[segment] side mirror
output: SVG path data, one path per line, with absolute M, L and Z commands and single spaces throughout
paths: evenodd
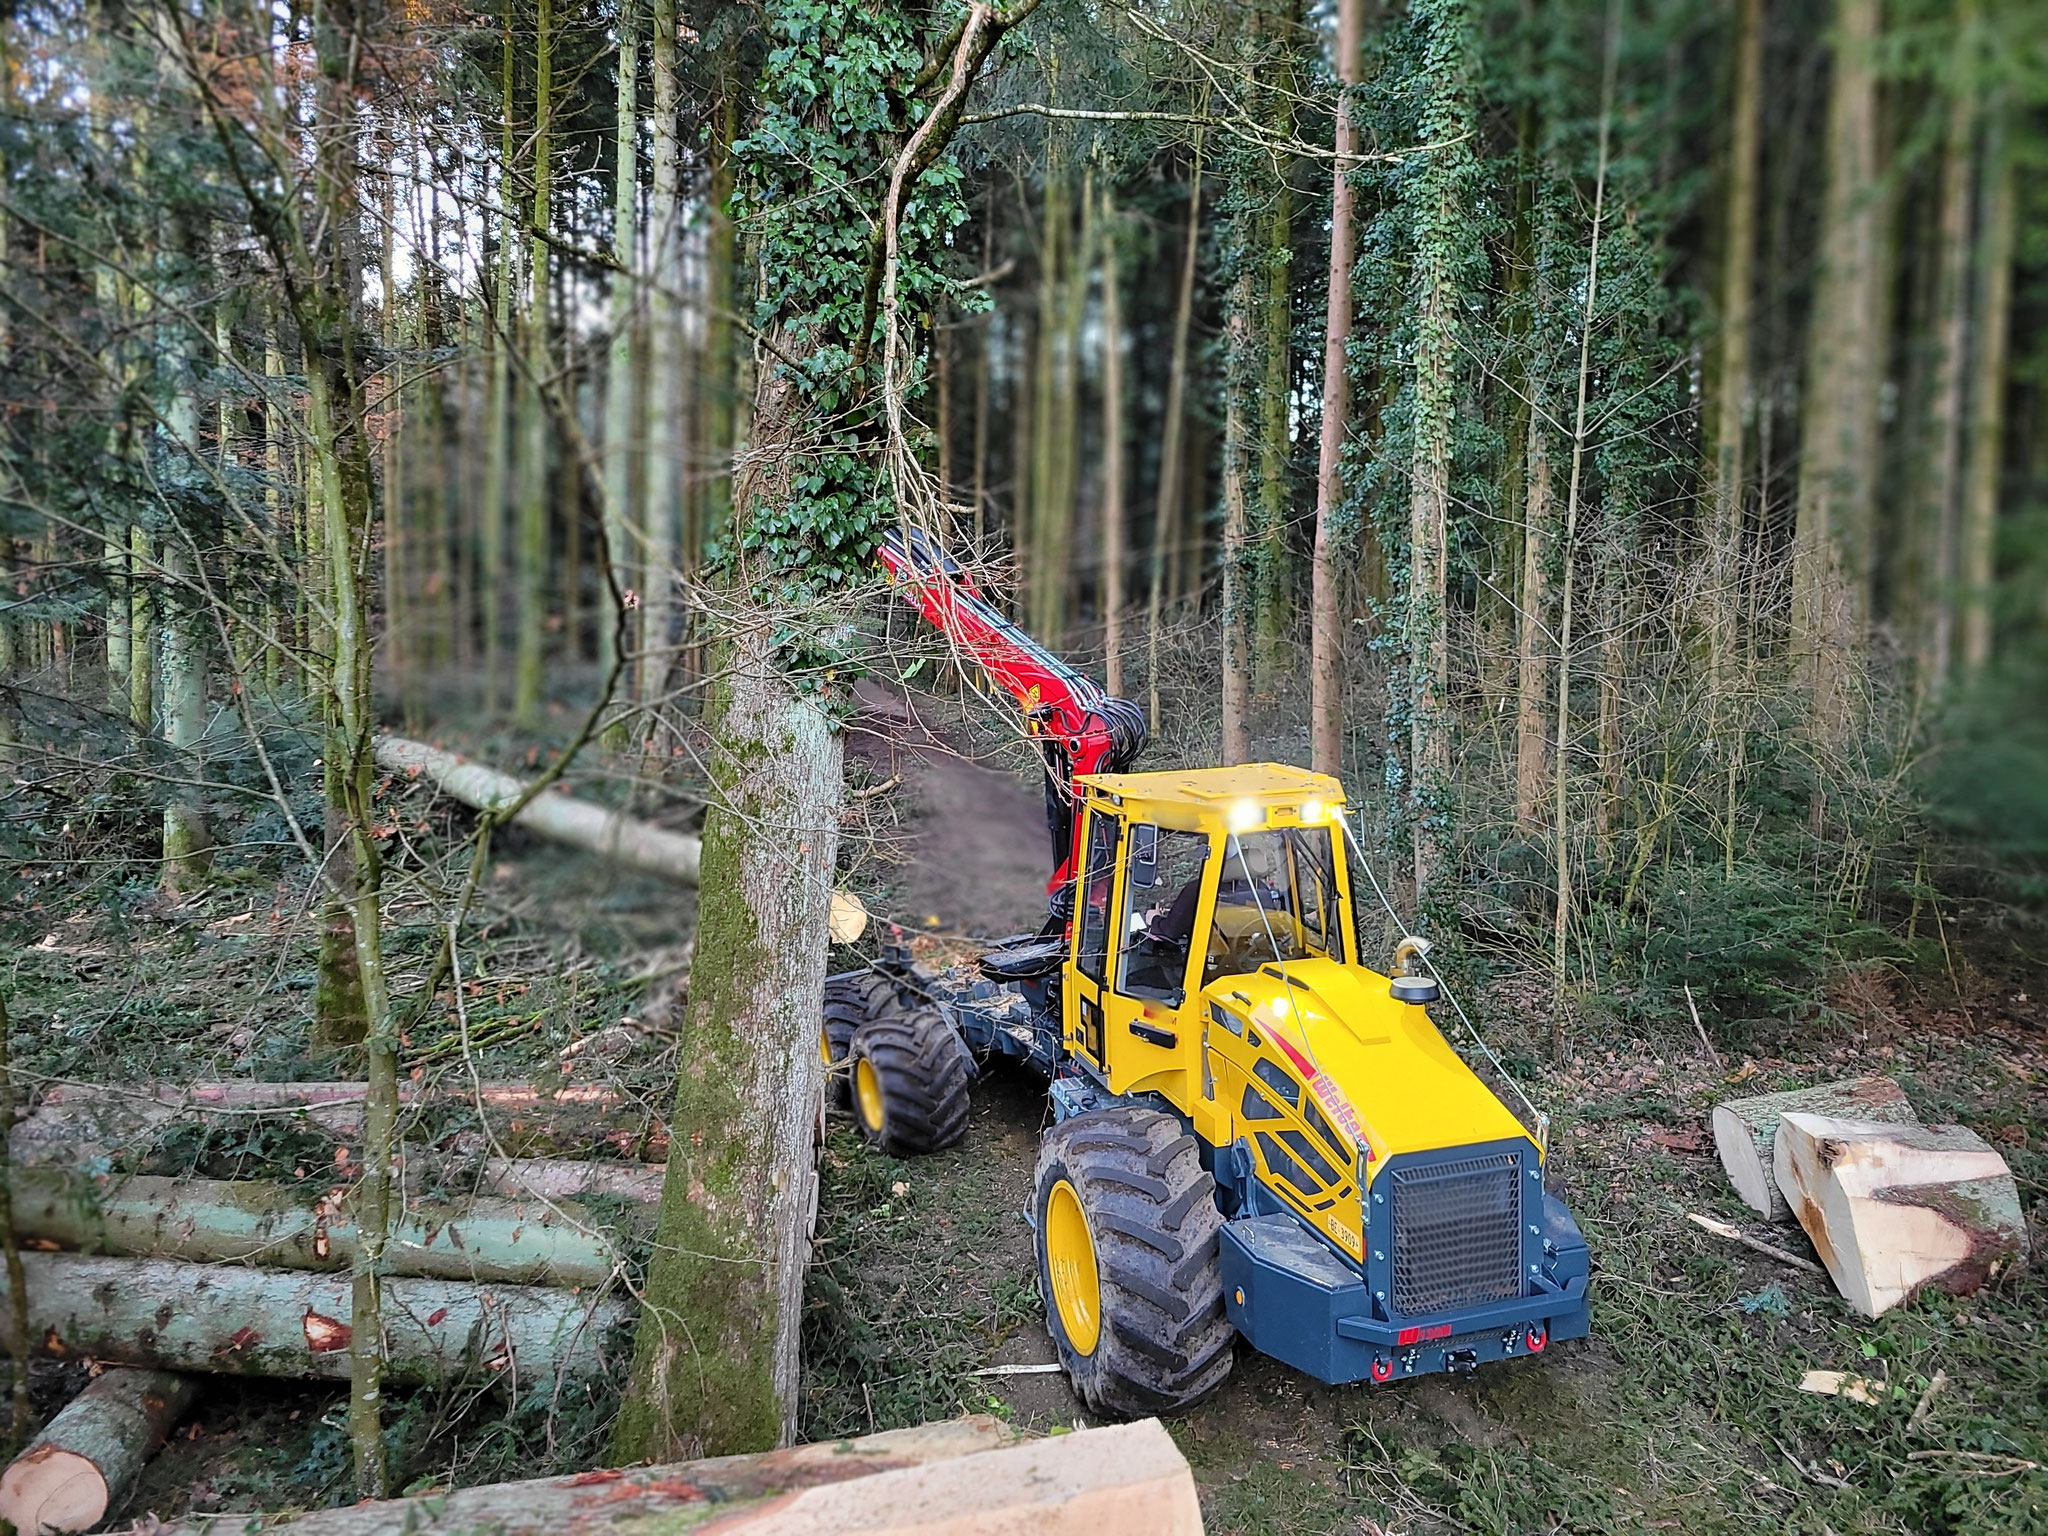
M 1131 827 L 1129 860 L 1131 885 L 1149 888 L 1155 884 L 1157 873 L 1157 828 L 1146 823 Z

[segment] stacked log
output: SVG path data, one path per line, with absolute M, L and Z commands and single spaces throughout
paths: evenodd
M 366 1086 L 360 1082 L 270 1083 L 230 1081 L 184 1085 L 161 1083 L 121 1087 L 70 1083 L 51 1088 L 34 1113 L 21 1119 L 9 1137 L 14 1160 L 26 1163 L 90 1161 L 145 1142 L 173 1120 L 282 1114 L 344 1141 L 360 1137 Z M 597 1085 L 567 1085 L 543 1090 L 522 1082 L 453 1086 L 402 1085 L 401 1105 L 474 1105 L 485 1118 L 490 1134 L 464 1130 L 442 1140 L 441 1150 L 479 1158 L 496 1151 L 520 1160 L 597 1152 L 614 1158 L 658 1163 L 666 1160 L 667 1132 L 657 1120 L 634 1112 L 616 1091 Z
M 361 1249 L 343 1189 L 304 1188 L 276 1182 L 181 1179 L 146 1175 L 94 1177 L 66 1169 L 20 1168 L 11 1176 L 16 1237 L 27 1244 L 115 1255 L 332 1272 L 349 1269 Z M 383 1259 L 390 1274 L 485 1282 L 594 1287 L 615 1274 L 621 1255 L 599 1218 L 581 1203 L 482 1197 L 460 1201 L 410 1200 L 394 1219 Z M 642 1208 L 638 1226 L 652 1213 Z

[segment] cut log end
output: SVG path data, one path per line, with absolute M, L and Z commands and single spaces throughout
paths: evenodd
M 89 1530 L 107 1517 L 112 1495 L 102 1471 L 87 1456 L 45 1444 L 32 1448 L 0 1474 L 0 1518 L 8 1521 L 20 1536 L 42 1536 L 48 1532 L 79 1532 Z
M 1768 1095 L 1727 1101 L 1715 1107 L 1711 1121 L 1717 1152 L 1733 1187 L 1745 1204 L 1775 1222 L 1792 1222 L 1796 1216 L 1778 1186 L 1774 1171 L 1774 1142 L 1779 1118 L 1786 1113 L 1803 1112 L 1870 1123 L 1913 1123 L 1915 1115 L 1901 1088 L 1889 1078 L 1871 1076 Z
M 2001 1157 L 1967 1128 L 1837 1120 L 1814 1114 L 1783 1114 L 1774 1143 L 1774 1175 L 1844 1298 L 1856 1311 L 1873 1318 L 1930 1287 L 1958 1295 L 1968 1295 L 2026 1256 L 2028 1240 L 2015 1182 Z

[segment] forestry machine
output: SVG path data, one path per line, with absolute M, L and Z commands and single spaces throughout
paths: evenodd
M 875 965 L 828 980 L 821 1045 L 835 1094 L 873 1144 L 896 1155 L 936 1151 L 961 1137 L 976 1064 L 1007 1056 L 1049 1079 L 1054 1124 L 1043 1136 L 1030 1215 L 1049 1332 L 1078 1396 L 1098 1413 L 1137 1416 L 1180 1409 L 1217 1387 L 1231 1368 L 1234 1336 L 1325 1383 L 1382 1382 L 1531 1354 L 1589 1332 L 1587 1246 L 1566 1206 L 1544 1186 L 1544 1148 L 1445 1041 L 1426 1011 L 1441 995 L 1421 939 L 1402 939 L 1387 976 L 1362 956 L 1351 881 L 1363 874 L 1336 779 L 1278 764 L 1129 773 L 1145 737 L 1144 719 L 1005 620 L 945 554 L 915 534 L 887 540 L 880 555 L 895 585 L 983 676 L 1016 699 L 1044 759 L 1055 868 L 1047 926 L 982 954 L 974 970 L 931 974 L 890 945 Z

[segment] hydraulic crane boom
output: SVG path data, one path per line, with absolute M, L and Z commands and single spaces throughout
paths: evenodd
M 1074 779 L 1080 775 L 1121 772 L 1133 762 L 1148 736 L 1144 715 L 1133 702 L 1112 696 L 999 613 L 979 592 L 971 577 L 924 532 L 912 529 L 907 535 L 893 531 L 883 539 L 878 555 L 902 595 L 994 684 L 1015 698 L 1045 762 L 1047 819 L 1056 867 L 1047 887 L 1057 903 L 1069 886 L 1077 860 Z

